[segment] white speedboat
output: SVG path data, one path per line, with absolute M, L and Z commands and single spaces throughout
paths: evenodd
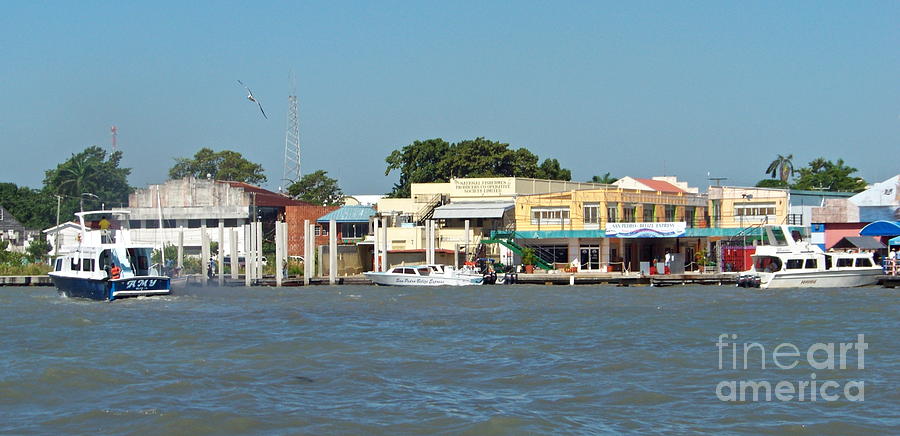
M 855 287 L 875 284 L 882 274 L 882 268 L 875 263 L 871 252 L 849 251 L 831 251 L 825 252 L 817 245 L 810 243 L 806 230 L 793 230 L 785 225 L 770 225 L 764 227 L 769 244 L 756 247 L 751 269 L 741 274 L 738 280 L 738 286 L 769 288 L 838 288 Z
M 75 245 L 61 247 L 61 251 L 54 261 L 53 270 L 48 274 L 59 291 L 67 296 L 111 301 L 119 298 L 156 295 L 167 295 L 171 293 L 170 278 L 162 274 L 151 266 L 152 247 L 131 244 L 128 223 L 129 211 L 93 211 L 76 213 L 80 226 Z
M 401 286 L 459 286 L 482 285 L 484 278 L 480 273 L 469 269 L 456 269 L 451 266 L 439 265 L 410 265 L 393 267 L 385 272 L 366 272 L 364 275 L 378 285 Z

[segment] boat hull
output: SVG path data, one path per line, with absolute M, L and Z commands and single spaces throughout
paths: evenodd
M 373 281 L 376 285 L 389 286 L 466 286 L 481 285 L 484 277 L 471 275 L 463 275 L 454 277 L 438 276 L 420 276 L 384 273 L 368 272 L 364 274 L 368 279 Z
M 111 280 L 102 280 L 68 277 L 51 274 L 51 279 L 59 292 L 69 297 L 111 301 L 122 298 L 143 296 L 166 295 L 171 295 L 170 278 L 162 276 L 149 276 Z
M 879 268 L 875 269 L 844 271 L 816 271 L 785 274 L 775 273 L 759 273 L 760 279 L 760 287 L 768 289 L 795 288 L 842 288 L 866 286 L 876 284 L 883 271 Z

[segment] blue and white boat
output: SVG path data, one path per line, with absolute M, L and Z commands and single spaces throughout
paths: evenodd
M 75 214 L 80 225 L 75 245 L 61 247 L 54 261 L 53 270 L 48 274 L 59 291 L 67 296 L 111 301 L 127 297 L 166 295 L 171 293 L 170 278 L 160 273 L 151 263 L 153 247 L 132 244 L 129 231 L 129 211 L 114 210 L 81 212 Z M 119 277 L 113 278 L 115 265 L 119 268 Z

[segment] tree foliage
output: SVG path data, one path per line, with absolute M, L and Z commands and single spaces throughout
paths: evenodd
M 308 203 L 319 205 L 338 205 L 343 204 L 344 195 L 336 180 L 327 176 L 327 172 L 323 170 L 319 170 L 312 173 L 306 174 L 297 182 L 288 187 L 288 194 L 295 198 Z
M 610 176 L 610 172 L 606 172 L 603 176 L 599 176 L 595 175 L 588 182 L 594 183 L 609 184 L 616 182 L 618 178 Z
M 792 186 L 794 189 L 805 190 L 818 190 L 848 192 L 859 192 L 865 190 L 867 184 L 865 180 L 860 177 L 852 177 L 851 174 L 855 173 L 857 169 L 846 165 L 842 159 L 838 159 L 835 163 L 820 157 L 811 161 L 807 167 L 801 168 L 797 171 L 799 175 L 796 181 Z
M 771 162 L 767 168 L 766 174 L 770 174 L 772 179 L 779 178 L 782 182 L 787 183 L 790 176 L 795 173 L 792 161 L 794 155 L 790 154 L 785 156 L 779 154 L 776 159 Z
M 253 163 L 246 159 L 238 152 L 227 150 L 216 152 L 209 148 L 203 147 L 191 158 L 176 158 L 176 163 L 169 171 L 169 179 L 177 179 L 192 176 L 196 178 L 204 178 L 208 176 L 214 179 L 243 182 L 258 185 L 267 181 L 263 167 L 259 164 Z
M 774 188 L 787 189 L 790 187 L 789 183 L 780 179 L 762 179 L 754 186 L 764 188 Z
M 538 166 L 539 158 L 525 148 L 511 149 L 508 144 L 480 137 L 451 144 L 439 138 L 417 141 L 391 153 L 386 159 L 387 165 L 385 176 L 395 170 L 399 170 L 399 179 L 389 196 L 394 197 L 409 197 L 412 183 L 446 182 L 453 178 L 476 177 L 522 177 L 543 178 L 559 180 L 571 180 L 571 171 L 562 167 L 556 159 L 547 159 Z
M 26 187 L 20 187 L 12 183 L 0 183 L 0 204 L 24 226 L 29 229 L 45 229 L 55 224 L 55 216 L 56 198 L 42 191 Z

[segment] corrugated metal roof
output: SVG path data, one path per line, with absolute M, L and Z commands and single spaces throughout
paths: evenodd
M 505 211 L 514 207 L 514 202 L 455 202 L 436 208 L 433 215 L 434 219 L 447 219 L 486 218 L 502 218 Z
M 376 214 L 376 212 L 374 208 L 368 206 L 358 205 L 350 205 L 348 206 L 344 206 L 317 219 L 317 222 L 322 223 L 326 223 L 333 219 L 338 223 L 361 222 L 368 222 L 370 217 Z

